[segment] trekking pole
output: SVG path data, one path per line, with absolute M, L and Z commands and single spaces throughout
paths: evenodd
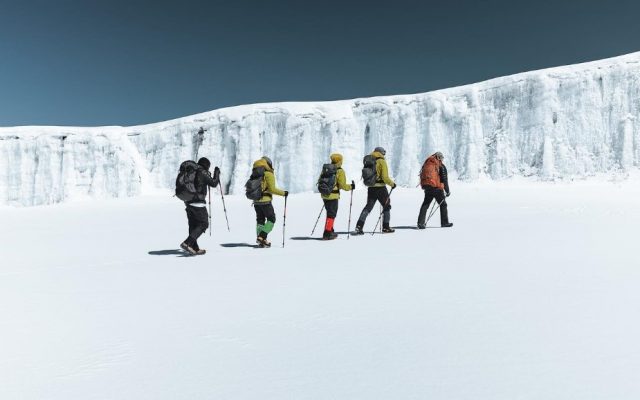
M 211 217 L 211 191 L 209 186 L 208 188 L 208 192 L 209 210 L 209 216 L 208 214 L 209 220 L 209 224 L 210 238 L 212 234 Z
M 426 226 L 430 219 L 440 207 L 441 204 L 445 201 L 446 197 L 440 202 L 439 202 L 437 206 L 433 208 L 427 219 L 425 223 L 425 227 Z
M 348 240 L 350 237 L 350 231 L 351 213 L 352 209 L 353 193 L 353 189 L 351 190 L 350 201 L 349 213 L 348 224 L 348 231 L 347 229 Z M 354 181 L 352 181 L 352 185 L 354 185 Z
M 286 220 L 287 204 L 287 200 L 288 196 L 285 196 L 284 210 L 283 221 L 283 239 L 282 246 L 284 249 L 285 245 L 285 236 Z
M 371 234 L 372 235 L 374 234 L 382 218 L 384 211 L 384 209 L 390 200 L 391 195 L 393 191 L 396 188 L 392 188 L 385 202 L 376 224 Z
M 224 213 L 229 233 L 230 231 L 229 223 L 228 219 L 225 201 L 223 191 L 220 183 L 219 182 L 219 187 L 222 201 Z
M 427 209 L 427 211 L 425 215 L 427 215 L 427 217 L 426 221 L 428 221 L 431 215 L 431 212 L 435 206 L 435 203 L 432 199 L 432 201 L 429 205 Z M 425 225 L 426 227 L 426 223 L 425 221 Z M 432 206 L 433 204 L 433 208 Z
M 324 202 L 323 204 L 319 214 L 316 222 L 312 230 L 311 235 L 312 237 L 316 228 L 325 206 L 324 207 Z

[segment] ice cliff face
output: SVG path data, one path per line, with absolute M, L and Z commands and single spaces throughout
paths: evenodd
M 363 156 L 377 146 L 385 146 L 392 175 L 400 185 L 412 187 L 418 183 L 418 172 L 425 157 L 438 150 L 444 152 L 446 165 L 459 179 L 474 180 L 483 177 L 503 179 L 515 176 L 533 176 L 541 179 L 580 178 L 603 172 L 628 170 L 640 164 L 640 52 L 590 63 L 525 73 L 466 86 L 420 94 L 331 102 L 262 104 L 227 108 L 156 124 L 130 127 L 18 127 L 0 128 L 0 204 L 21 205 L 42 205 L 88 196 L 101 197 L 129 196 L 160 189 L 172 189 L 180 161 L 205 156 L 221 168 L 224 187 L 231 193 L 242 193 L 244 183 L 250 174 L 252 161 L 265 154 L 274 161 L 279 186 L 294 192 L 314 190 L 317 175 L 331 152 L 342 152 L 348 179 L 358 180 Z M 198 135 L 200 126 L 208 130 Z

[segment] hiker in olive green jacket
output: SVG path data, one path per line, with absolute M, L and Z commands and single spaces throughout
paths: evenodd
M 368 193 L 366 205 L 362 211 L 357 223 L 354 234 L 364 234 L 363 228 L 367 217 L 372 210 L 377 201 L 383 206 L 383 221 L 382 232 L 387 233 L 392 233 L 396 230 L 390 227 L 390 213 L 391 205 L 389 197 L 389 193 L 386 186 L 396 187 L 395 182 L 389 177 L 387 164 L 385 158 L 386 150 L 381 147 L 376 147 L 371 155 L 375 160 L 375 165 L 376 179 L 374 184 L 368 187 Z
M 288 197 L 288 191 L 283 191 L 276 186 L 276 180 L 271 160 L 265 156 L 253 163 L 253 168 L 264 168 L 264 177 L 261 184 L 261 188 L 263 194 L 261 198 L 253 203 L 255 208 L 257 225 L 256 230 L 257 237 L 256 241 L 260 247 L 270 247 L 271 243 L 267 239 L 268 234 L 272 231 L 276 220 L 275 212 L 271 203 L 273 195 Z
M 344 170 L 341 168 L 343 159 L 343 155 L 335 153 L 330 156 L 331 163 L 337 168 L 335 171 L 335 184 L 331 193 L 321 195 L 323 200 L 326 212 L 326 218 L 325 227 L 323 235 L 323 240 L 334 240 L 337 236 L 333 228 L 338 209 L 340 196 L 340 190 L 347 191 L 355 190 L 355 183 L 348 184 Z

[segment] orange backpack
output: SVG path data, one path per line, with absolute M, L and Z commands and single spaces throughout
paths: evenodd
M 424 163 L 420 172 L 420 183 L 422 187 L 427 186 L 438 188 L 444 188 L 444 186 L 441 182 L 439 173 L 441 162 L 434 156 L 430 156 Z

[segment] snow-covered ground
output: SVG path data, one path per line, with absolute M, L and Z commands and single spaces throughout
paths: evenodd
M 307 239 L 322 204 L 316 194 L 292 195 L 289 200 L 285 249 L 281 248 L 283 200 L 276 200 L 278 223 L 272 235 L 274 249 L 253 249 L 254 213 L 247 200 L 239 196 L 226 197 L 232 233 L 227 233 L 218 196 L 214 199 L 214 234 L 203 236 L 200 244 L 210 252 L 202 257 L 181 257 L 176 250 L 187 232 L 183 206 L 168 195 L 80 202 L 36 208 L 0 208 L 0 399 L 368 399 L 546 399 L 636 399 L 640 397 L 640 320 L 640 256 L 636 231 L 640 225 L 640 180 L 637 176 L 621 183 L 594 180 L 567 185 L 521 181 L 453 184 L 449 204 L 453 229 L 413 230 L 421 197 L 420 190 L 402 189 L 393 195 L 392 224 L 399 228 L 395 234 L 345 238 L 326 242 Z M 336 229 L 343 232 L 347 226 L 348 196 L 343 196 Z M 366 191 L 355 191 L 353 220 L 362 208 Z M 366 225 L 371 229 L 376 222 L 373 213 Z

